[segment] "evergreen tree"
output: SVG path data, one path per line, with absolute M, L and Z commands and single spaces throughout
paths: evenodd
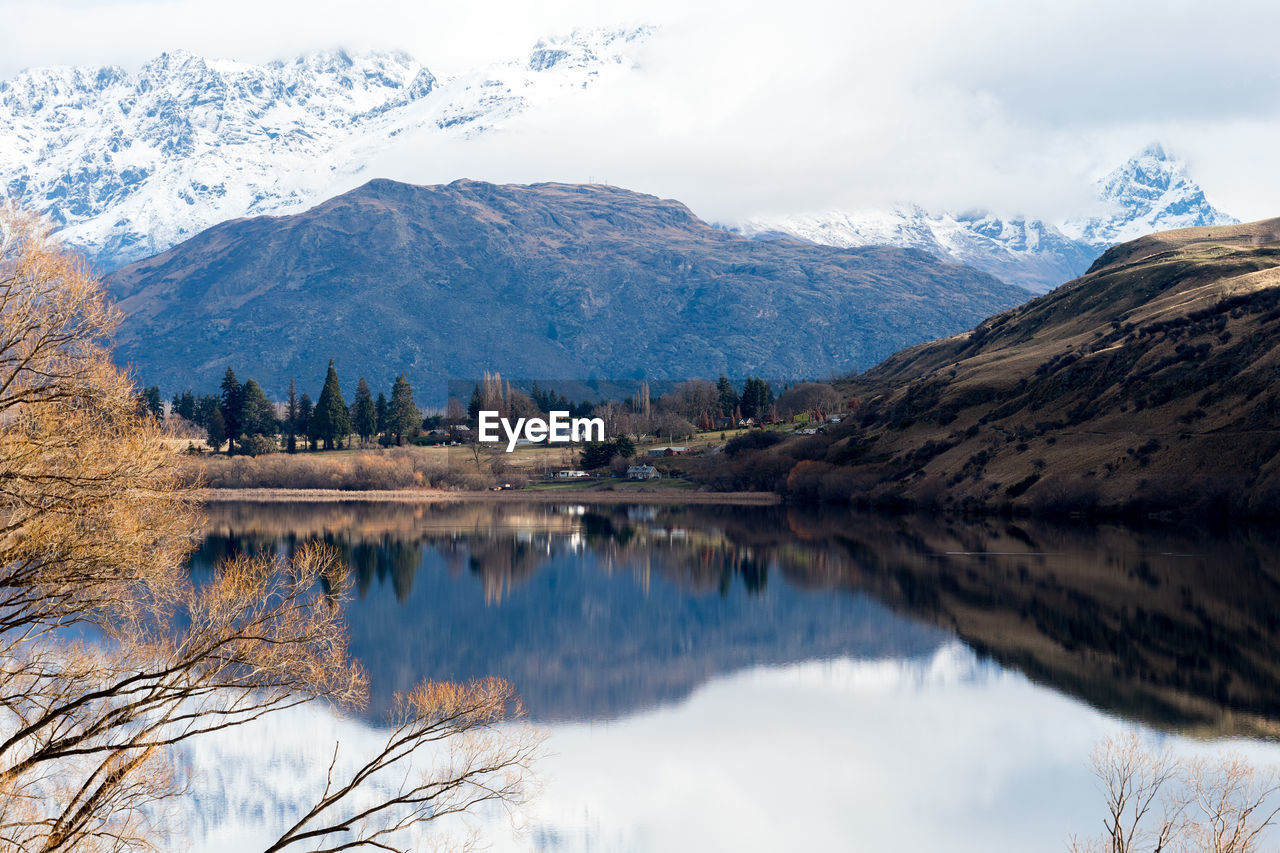
M 351 430 L 350 419 L 346 403 L 343 399 L 336 370 L 332 359 L 330 359 L 325 381 L 313 415 L 313 432 L 318 439 L 322 440 L 324 449 L 332 450 L 342 438 L 350 434 Z
M 145 388 L 139 399 L 141 413 L 150 415 L 158 420 L 162 420 L 164 416 L 163 404 L 158 386 L 151 386 Z
M 739 396 L 729 378 L 722 374 L 717 381 L 718 403 L 720 414 L 727 417 L 732 416 L 739 403 Z
M 621 435 L 610 441 L 598 442 L 589 442 L 583 446 L 580 459 L 582 467 L 589 470 L 601 468 L 609 465 L 615 457 L 630 458 L 635 454 L 635 444 L 627 435 Z
M 384 394 L 380 392 L 375 403 L 376 427 L 376 432 L 381 435 L 385 435 L 389 434 L 390 429 L 389 425 L 390 421 L 390 408 L 387 400 Z
M 477 420 L 480 411 L 485 409 L 485 398 L 480 386 L 477 384 L 474 389 L 468 405 L 468 412 L 469 418 L 473 421 Z
M 615 448 L 612 442 L 589 442 L 582 446 L 580 457 L 580 464 L 583 469 L 590 470 L 601 468 L 609 464 L 615 454 Z
M 216 453 L 221 447 L 226 438 L 226 433 L 224 421 L 220 409 L 214 408 L 210 414 L 208 423 L 206 428 L 208 444 Z
M 225 373 L 220 387 L 221 395 L 219 406 L 225 430 L 226 435 L 233 445 L 236 437 L 240 435 L 242 427 L 240 420 L 241 408 L 241 387 L 232 368 L 228 367 Z M 230 445 L 228 449 L 229 454 L 232 449 Z
M 747 379 L 744 386 L 740 404 L 742 413 L 744 417 L 762 420 L 767 414 L 774 399 L 772 388 L 762 378 L 755 377 Z
M 296 453 L 296 437 L 298 429 L 300 411 L 298 398 L 297 398 L 294 380 L 291 376 L 289 387 L 286 411 L 285 431 L 287 435 L 286 448 L 288 453 Z
M 256 380 L 248 379 L 241 388 L 240 430 L 242 435 L 274 435 L 276 431 L 275 409 Z
M 308 394 L 304 392 L 299 401 L 299 412 L 297 422 L 297 432 L 304 437 L 308 449 L 315 450 L 315 436 L 313 431 L 314 421 L 314 407 Z
M 401 444 L 405 435 L 410 435 L 417 430 L 421 423 L 421 415 L 414 402 L 412 389 L 405 376 L 401 373 L 396 379 L 393 385 L 390 406 L 390 429 L 395 435 L 397 445 Z
M 366 442 L 377 430 L 377 410 L 369 386 L 362 376 L 358 381 L 357 391 L 351 409 L 351 417 L 352 427 L 355 433 L 360 436 L 362 443 Z
M 172 400 L 172 412 L 186 420 L 195 422 L 196 418 L 196 398 L 192 391 L 188 389 L 180 394 L 175 394 Z
M 208 429 L 211 418 L 214 412 L 220 410 L 220 401 L 217 396 L 209 395 L 200 395 L 195 399 L 193 416 L 192 420 L 200 427 Z

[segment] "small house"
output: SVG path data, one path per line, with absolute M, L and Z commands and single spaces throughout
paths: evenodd
M 560 470 L 556 475 L 558 479 L 570 479 L 587 478 L 590 476 L 586 471 L 578 470 Z
M 645 464 L 629 466 L 627 470 L 627 478 L 633 480 L 652 480 L 660 478 L 660 474 L 654 466 Z

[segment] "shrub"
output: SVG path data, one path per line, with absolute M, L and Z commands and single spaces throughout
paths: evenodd
M 373 490 L 430 487 L 448 489 L 484 489 L 493 484 L 493 474 L 478 469 L 471 461 L 446 463 L 425 458 L 421 453 L 407 447 L 386 451 L 366 451 L 350 454 L 304 454 L 290 455 L 275 453 L 258 457 L 242 456 L 212 456 L 188 461 L 186 474 L 189 481 L 202 483 L 209 488 L 271 488 Z M 509 475 L 503 482 L 511 482 Z
M 732 457 L 737 455 L 745 450 L 756 450 L 768 448 L 781 442 L 783 438 L 775 432 L 761 429 L 753 429 L 730 440 L 725 447 L 725 453 Z
M 274 453 L 279 448 L 275 438 L 257 434 L 246 437 L 242 436 L 240 440 L 239 452 L 244 455 L 254 457 Z

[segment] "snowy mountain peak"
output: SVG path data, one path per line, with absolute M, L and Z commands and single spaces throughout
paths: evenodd
M 838 246 L 889 245 L 920 249 L 972 266 L 1038 293 L 1080 276 L 1107 247 L 1156 231 L 1176 228 L 1234 223 L 1238 220 L 1214 208 L 1187 173 L 1185 163 L 1171 156 L 1160 142 L 1154 142 L 1096 183 L 1096 190 L 1102 215 L 1053 224 L 1037 219 L 1016 218 L 1005 219 L 980 209 L 957 214 L 930 212 L 916 205 L 897 204 L 888 209 L 830 213 L 777 219 L 757 219 L 746 222 L 740 230 L 753 236 L 785 234 L 818 243 Z
M 259 64 L 203 57 L 181 49 L 162 53 L 132 73 L 118 67 L 29 69 L 0 84 L 0 195 L 47 213 L 61 228 L 63 236 L 108 269 L 159 252 L 219 221 L 255 214 L 279 213 L 305 206 L 358 183 L 366 166 L 393 142 L 439 135 L 469 136 L 495 129 L 514 116 L 590 84 L 604 67 L 629 68 L 632 51 L 652 33 L 649 27 L 590 29 L 540 41 L 526 58 L 440 80 L 409 54 L 398 51 L 319 51 L 290 60 Z
M 816 243 L 844 247 L 887 245 L 919 249 L 955 262 L 967 264 L 1035 292 L 1044 292 L 1082 272 L 1094 258 L 1093 252 L 1062 234 L 1057 228 L 1040 220 L 1020 218 L 1005 219 L 980 209 L 957 214 L 931 212 L 915 204 L 898 204 L 887 210 L 841 211 L 781 219 L 757 219 L 746 222 L 739 230 L 751 237 L 786 234 Z
M 1170 155 L 1160 143 L 1154 142 L 1098 181 L 1098 194 L 1105 208 L 1100 215 L 1069 221 L 1063 226 L 1066 232 L 1088 244 L 1100 249 L 1157 231 L 1179 228 L 1231 224 L 1239 221 L 1209 204 L 1203 190 L 1191 179 L 1184 162 Z
M 653 33 L 653 27 L 639 26 L 624 29 L 608 28 L 575 29 L 566 38 L 540 39 L 529 56 L 528 68 L 532 71 L 545 71 L 555 67 L 566 68 L 585 68 L 602 63 L 621 63 L 630 58 L 633 48 L 647 40 Z
M 1160 161 L 1170 161 L 1171 159 L 1163 146 L 1159 141 L 1153 140 L 1137 155 L 1137 158 L 1149 158 Z

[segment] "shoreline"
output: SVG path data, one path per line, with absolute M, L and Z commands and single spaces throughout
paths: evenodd
M 278 503 L 289 502 L 334 503 L 340 502 L 429 503 L 475 502 L 518 503 L 658 504 L 675 505 L 684 504 L 758 506 L 772 506 L 781 504 L 781 496 L 768 492 L 679 492 L 672 490 L 636 491 L 531 491 L 517 490 L 495 491 L 454 491 L 427 489 L 381 490 L 295 489 L 280 488 L 241 488 L 237 489 L 199 489 L 194 492 L 196 498 L 207 503 L 242 502 Z

